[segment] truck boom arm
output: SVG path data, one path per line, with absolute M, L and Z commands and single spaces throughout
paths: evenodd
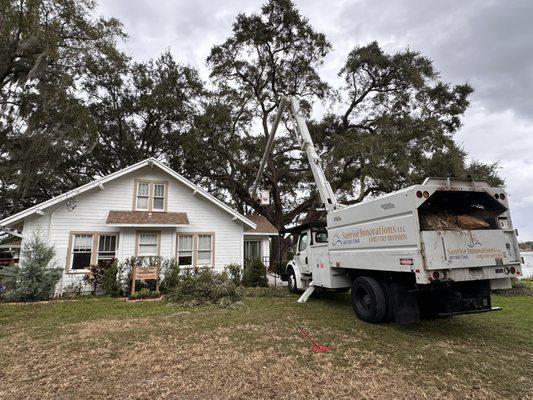
M 332 211 L 338 208 L 336 198 L 330 184 L 326 178 L 323 170 L 320 164 L 321 162 L 307 127 L 304 117 L 300 115 L 298 104 L 294 98 L 288 97 L 283 97 L 280 102 L 269 136 L 265 150 L 259 168 L 257 175 L 252 187 L 251 192 L 252 197 L 255 198 L 261 177 L 265 169 L 269 154 L 271 153 L 274 139 L 281 117 L 287 107 L 294 124 L 298 135 L 298 139 L 301 150 L 306 153 L 321 200 L 328 212 Z

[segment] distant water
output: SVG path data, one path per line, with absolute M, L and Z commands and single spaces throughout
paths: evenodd
M 524 264 L 522 264 L 522 268 L 523 276 L 526 277 L 533 277 L 533 253 L 532 251 L 526 252 L 522 251 L 520 256 L 524 257 Z

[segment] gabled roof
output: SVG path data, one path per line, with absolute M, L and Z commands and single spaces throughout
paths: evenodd
M 278 231 L 263 215 L 246 215 L 246 217 L 257 225 L 256 228 L 245 227 L 245 234 L 256 234 L 277 235 Z
M 137 170 L 146 166 L 153 166 L 159 168 L 192 190 L 194 194 L 198 194 L 216 205 L 233 216 L 233 218 L 240 221 L 247 227 L 255 228 L 256 224 L 207 192 L 184 177 L 154 158 L 149 158 L 140 162 L 115 172 L 60 195 L 4 219 L 0 221 L 0 226 L 8 226 L 33 214 L 38 213 L 49 207 L 72 198 L 83 193 L 95 188 L 102 187 L 106 183 Z

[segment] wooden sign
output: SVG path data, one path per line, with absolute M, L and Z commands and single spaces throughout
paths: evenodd
M 149 267 L 138 266 L 134 266 L 132 273 L 132 277 L 131 294 L 135 293 L 136 280 L 156 280 L 156 292 L 159 292 L 159 266 Z

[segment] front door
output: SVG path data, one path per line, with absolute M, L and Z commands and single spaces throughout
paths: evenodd
M 298 240 L 297 247 L 295 255 L 295 260 L 297 263 L 300 271 L 305 273 L 309 273 L 308 258 L 308 249 L 310 237 L 309 236 L 309 231 L 304 231 L 300 233 Z
M 245 240 L 244 243 L 244 256 L 245 264 L 247 265 L 253 260 L 257 259 L 262 260 L 261 247 L 261 241 L 259 240 Z

